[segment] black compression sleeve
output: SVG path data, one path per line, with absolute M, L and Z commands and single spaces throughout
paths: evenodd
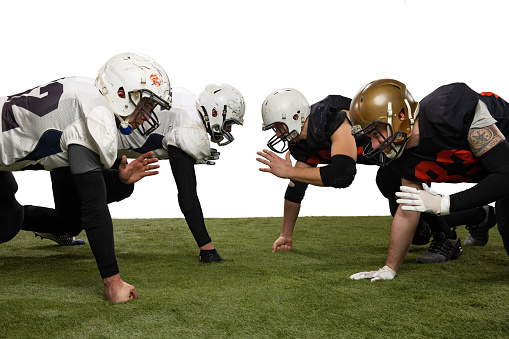
M 481 163 L 489 174 L 484 179 L 474 186 L 469 189 L 450 195 L 450 211 L 453 212 L 482 206 L 505 197 L 509 197 L 509 143 L 504 140 L 480 157 Z
M 83 227 L 85 230 L 102 278 L 106 278 L 119 273 L 114 248 L 113 226 L 110 214 L 107 205 L 107 198 L 106 187 L 102 171 L 93 171 L 81 174 L 73 175 L 73 181 L 81 201 L 81 218 Z
M 289 184 L 286 190 L 285 197 L 283 197 L 287 200 L 295 203 L 300 204 L 304 197 L 308 184 L 293 180 L 291 181 L 295 184 L 292 188 Z
M 119 171 L 114 169 L 105 169 L 102 171 L 105 182 L 107 191 L 107 203 L 116 202 L 123 200 L 129 197 L 133 193 L 134 189 L 134 184 L 125 184 L 120 180 L 119 175 Z
M 178 190 L 178 200 L 181 211 L 184 215 L 189 228 L 199 247 L 204 246 L 212 241 L 206 229 L 201 206 L 196 190 L 196 177 L 194 167 L 196 160 L 177 147 L 172 146 L 168 146 L 168 152 L 169 160 L 172 171 Z

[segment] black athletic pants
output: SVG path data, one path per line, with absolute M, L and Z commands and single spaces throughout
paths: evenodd
M 59 235 L 66 233 L 73 236 L 77 235 L 82 231 L 81 216 L 81 203 L 76 189 L 72 180 L 72 176 L 68 167 L 53 169 L 51 175 L 55 209 L 19 204 L 15 197 L 18 187 L 12 172 L 0 172 L 0 243 L 8 241 L 14 237 L 21 230 L 34 231 L 52 233 Z M 127 185 L 120 182 L 117 170 L 103 170 L 103 176 L 105 180 L 107 191 L 107 203 L 119 201 L 131 196 L 135 184 Z

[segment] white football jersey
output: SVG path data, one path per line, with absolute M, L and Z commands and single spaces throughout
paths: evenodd
M 56 167 L 69 166 L 68 162 L 67 147 L 71 144 L 79 144 L 90 149 L 99 155 L 104 166 L 110 168 L 116 158 L 117 148 L 117 130 L 114 116 L 109 107 L 107 100 L 101 95 L 91 79 L 78 77 L 65 77 L 15 95 L 0 98 L 0 106 L 2 107 L 0 141 L 0 170 L 11 171 L 26 169 L 44 169 L 49 170 Z
M 135 131 L 128 135 L 119 134 L 119 157 L 125 155 L 130 158 L 135 158 L 144 153 L 150 151 L 154 151 L 156 157 L 160 159 L 167 159 L 168 155 L 167 151 L 168 145 L 175 146 L 197 160 L 208 158 L 210 155 L 210 142 L 209 137 L 196 106 L 196 102 L 197 98 L 195 94 L 183 88 L 172 88 L 172 107 L 169 112 L 165 110 L 155 112 L 161 124 L 154 132 L 147 136 L 143 136 L 139 133 Z

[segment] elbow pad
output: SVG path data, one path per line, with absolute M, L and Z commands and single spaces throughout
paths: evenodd
M 345 188 L 349 186 L 353 181 L 356 173 L 356 164 L 354 160 L 348 156 L 339 154 L 336 154 L 331 159 L 331 164 L 320 168 L 320 175 L 323 183 L 325 187 Z
M 299 204 L 300 204 L 303 199 L 306 190 L 308 186 L 308 184 L 297 181 L 292 180 L 293 184 L 294 182 L 294 188 L 289 185 L 288 186 L 284 198 L 289 201 Z

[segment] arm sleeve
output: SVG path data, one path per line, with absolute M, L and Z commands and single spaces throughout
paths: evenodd
M 79 146 L 80 148 L 69 147 L 69 158 L 73 182 L 77 190 L 81 205 L 81 220 L 102 278 L 106 278 L 119 273 L 114 248 L 113 227 L 111 217 L 107 205 L 107 193 L 104 178 L 101 170 L 91 170 L 83 172 L 78 163 L 73 163 L 72 159 L 78 154 L 71 154 L 76 150 L 80 155 L 85 156 L 84 149 L 92 154 L 88 154 L 89 160 L 94 158 L 94 153 L 98 160 L 98 155 L 83 147 Z
M 293 180 L 291 181 L 295 184 L 294 185 L 293 187 L 289 185 L 288 184 L 284 198 L 289 201 L 299 204 L 301 203 L 304 197 L 308 184 Z
M 450 211 L 453 212 L 478 207 L 509 196 L 509 143 L 505 139 L 483 155 L 480 159 L 482 164 L 488 173 L 484 179 L 474 186 L 469 189 L 450 195 Z
M 212 241 L 206 229 L 202 210 L 196 189 L 196 177 L 194 167 L 195 159 L 180 149 L 176 147 L 168 145 L 168 155 L 171 168 L 178 190 L 178 200 L 180 208 L 185 218 L 189 228 L 199 247 L 209 243 Z

